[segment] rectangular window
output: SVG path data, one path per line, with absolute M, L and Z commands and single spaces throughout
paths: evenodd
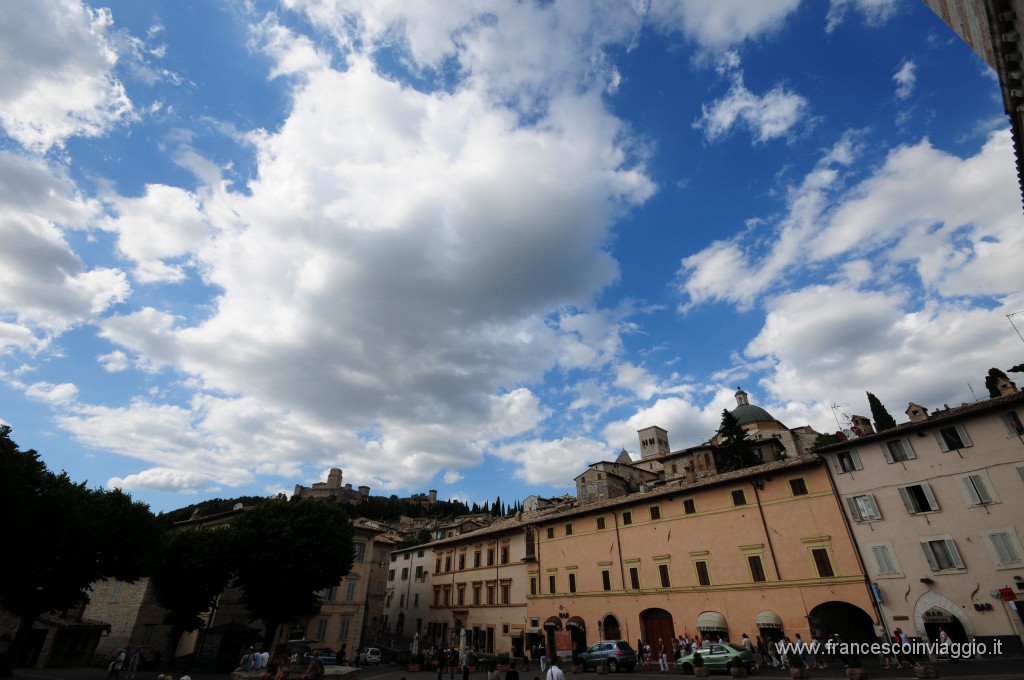
M 530 595 L 537 595 L 537 578 L 530 576 Z
M 808 495 L 808 489 L 804 478 L 794 478 L 789 480 L 790 491 L 793 496 Z
M 871 548 L 877 567 L 877 573 L 880 575 L 894 575 L 899 573 L 898 569 L 887 545 L 876 545 Z
M 465 606 L 465 584 L 459 584 L 457 588 L 457 605 L 461 606 Z
M 972 506 L 987 505 L 994 502 L 993 496 L 983 475 L 979 474 L 969 474 L 960 478 L 962 482 L 969 502 Z
M 622 514 L 622 523 L 624 526 L 632 524 L 632 516 L 630 511 L 624 511 Z
M 501 546 L 501 564 L 507 564 L 509 561 L 509 546 Z
M 661 587 L 666 588 L 672 587 L 671 586 L 669 568 L 669 564 L 659 564 L 658 567 L 659 571 L 659 575 L 661 583 Z
M 631 588 L 635 590 L 639 590 L 640 588 L 639 570 L 638 567 L 630 567 L 629 572 Z
M 487 549 L 487 560 L 486 562 L 487 566 L 494 566 L 494 549 Z
M 913 450 L 908 439 L 904 438 L 889 440 L 881 445 L 885 457 L 888 463 L 902 462 L 916 458 L 916 455 Z
M 696 514 L 695 503 L 695 499 L 689 498 L 691 499 L 683 499 L 683 509 L 685 514 Z
M 711 586 L 708 564 L 705 560 L 694 561 L 695 570 L 696 570 L 698 584 L 702 586 Z
M 400 594 L 400 599 L 399 608 L 403 610 L 405 603 L 405 594 Z M 322 637 L 318 636 L 320 639 L 324 639 Z
M 988 532 L 986 536 L 993 550 L 997 566 L 1003 566 L 1018 565 L 1022 563 L 1021 554 L 1017 542 L 1009 530 Z
M 361 542 L 353 543 L 354 557 L 354 561 L 359 562 L 364 560 L 366 544 Z
M 402 570 L 401 576 L 401 580 L 404 581 L 408 580 L 409 574 L 409 568 L 407 567 L 403 567 Z
M 316 628 L 316 631 L 314 637 L 319 640 L 325 640 L 327 636 L 328 617 L 318 617 Z
M 397 560 L 397 554 L 392 554 L 391 557 L 390 561 L 392 562 L 396 562 Z M 408 559 L 408 554 L 406 554 L 404 559 Z
M 466 556 L 464 553 L 459 555 L 458 564 L 458 569 L 461 571 L 465 569 Z
M 474 552 L 473 567 L 477 568 L 481 566 L 481 553 L 479 550 Z
M 351 616 L 343 616 L 341 620 L 341 625 L 339 635 L 339 640 L 346 640 L 349 636 L 351 625 Z
M 604 591 L 611 591 L 610 571 L 608 570 L 602 570 L 602 586 Z
M 859 496 L 847 497 L 847 503 L 852 517 L 855 522 L 859 522 L 880 520 L 882 517 L 872 494 L 864 494 Z
M 747 558 L 748 564 L 753 582 L 764 582 L 767 580 L 764 570 L 761 557 L 757 555 L 748 555 Z
M 899 492 L 909 514 L 917 514 L 938 511 L 939 506 L 928 483 L 922 483 L 899 488 Z
M 510 585 L 506 583 L 500 585 L 501 591 L 501 600 L 502 604 L 510 604 Z
M 553 539 L 554 537 L 554 528 L 552 527 L 547 527 L 546 530 L 546 535 L 548 539 Z
M 444 571 L 447 572 L 451 572 L 452 560 L 451 556 L 446 556 L 445 559 L 445 566 Z
M 390 569 L 388 572 L 388 580 L 392 582 L 395 578 L 396 569 Z
M 347 584 L 346 588 L 345 601 L 347 602 L 352 602 L 355 598 L 357 582 L 352 581 Z
M 415 576 L 416 580 L 421 580 L 424 575 L 424 569 L 422 565 L 416 565 Z
M 972 443 L 965 429 L 960 425 L 951 425 L 951 426 L 940 428 L 933 432 L 942 451 L 959 450 L 959 449 L 971 447 Z
M 736 489 L 731 492 L 732 501 L 735 506 L 741 506 L 746 504 L 745 493 L 743 489 Z
M 495 586 L 492 584 L 488 584 L 486 588 L 487 598 L 487 604 L 491 605 L 495 604 Z
M 964 565 L 953 539 L 937 539 L 921 542 L 922 548 L 932 571 L 939 571 L 949 569 L 963 569 Z
M 1004 413 L 1002 417 L 1003 422 L 1011 436 L 1024 436 L 1024 423 L 1022 423 L 1021 419 L 1015 411 L 1009 411 L 1011 412 Z
M 835 454 L 835 468 L 838 473 L 847 473 L 862 469 L 862 465 L 856 452 L 852 451 L 843 451 Z
M 482 587 L 478 584 L 473 584 L 473 605 L 481 605 L 481 597 Z
M 120 581 L 115 581 L 112 591 L 111 596 L 110 603 L 118 603 L 121 597 L 124 585 L 124 582 Z
M 413 604 L 414 608 L 419 606 L 419 593 L 415 593 L 414 595 Z
M 596 518 L 596 529 L 601 530 L 605 529 L 605 518 L 603 517 L 600 517 Z
M 565 535 L 568 536 L 573 534 L 573 527 L 572 523 L 566 523 L 565 526 Z
M 435 573 L 440 573 L 441 571 L 441 559 L 439 556 L 436 560 L 435 565 Z
M 827 548 L 813 548 L 811 552 L 819 578 L 833 578 L 835 574 Z
M 649 508 L 650 516 L 651 520 L 659 520 L 661 517 L 660 506 L 652 506 Z
M 556 576 L 553 574 L 549 576 L 549 593 L 556 594 Z
M 576 592 L 576 573 L 568 573 L 568 585 L 570 594 Z

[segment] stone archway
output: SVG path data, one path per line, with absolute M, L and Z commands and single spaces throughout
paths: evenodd
M 915 604 L 914 618 L 917 635 L 929 637 L 934 634 L 937 640 L 938 620 L 928 621 L 932 616 L 925 616 L 930 610 L 943 610 L 958 623 L 958 627 L 963 630 L 964 640 L 953 640 L 959 642 L 967 642 L 974 639 L 975 633 L 974 628 L 969 618 L 963 615 L 960 607 L 946 597 L 932 591 L 928 591 L 920 597 Z M 952 640 L 954 630 L 959 632 L 956 627 L 946 629 Z
M 612 614 L 607 614 L 602 621 L 603 627 L 602 629 L 603 633 L 602 639 L 614 640 L 621 639 L 621 629 L 617 618 Z

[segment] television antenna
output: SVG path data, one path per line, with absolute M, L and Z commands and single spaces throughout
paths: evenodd
M 837 424 L 838 429 L 841 431 L 844 429 L 843 425 L 840 421 L 837 409 L 843 408 L 849 406 L 849 404 L 832 404 L 831 409 Z M 842 413 L 844 421 L 848 424 L 850 420 L 850 416 L 846 413 Z
M 1024 314 L 1024 310 L 1014 312 L 1006 315 L 1006 317 L 1011 324 L 1020 339 L 1024 342 L 1024 336 L 1014 323 L 1012 317 L 1020 314 Z

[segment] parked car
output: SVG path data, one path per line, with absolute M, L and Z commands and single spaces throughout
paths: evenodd
M 337 656 L 335 651 L 330 648 L 319 648 L 320 656 L 320 660 L 326 665 L 337 665 Z
M 361 665 L 376 665 L 381 663 L 381 650 L 378 648 L 365 648 L 359 655 L 359 661 Z
M 684 656 L 677 660 L 676 665 L 684 674 L 690 675 L 694 673 L 694 654 L 699 653 L 704 662 L 704 666 L 710 670 L 720 670 L 728 672 L 733 667 L 743 666 L 749 671 L 756 670 L 757 666 L 752 654 L 742 647 L 729 643 L 711 643 Z
M 605 664 L 611 673 L 621 669 L 633 671 L 637 662 L 636 652 L 632 649 L 627 641 L 621 640 L 605 640 L 595 644 L 579 655 L 580 661 L 585 670 L 594 669 Z

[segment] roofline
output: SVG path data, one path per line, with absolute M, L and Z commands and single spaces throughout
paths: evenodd
M 968 419 L 994 411 L 1007 405 L 1019 402 L 1024 402 L 1024 391 L 1018 391 L 1013 393 L 973 403 L 966 404 L 933 414 L 926 419 L 918 422 L 908 422 L 897 425 L 897 427 L 816 448 L 815 453 L 827 453 L 848 448 L 852 445 L 857 445 L 890 439 L 901 434 L 934 428 L 945 423 Z

